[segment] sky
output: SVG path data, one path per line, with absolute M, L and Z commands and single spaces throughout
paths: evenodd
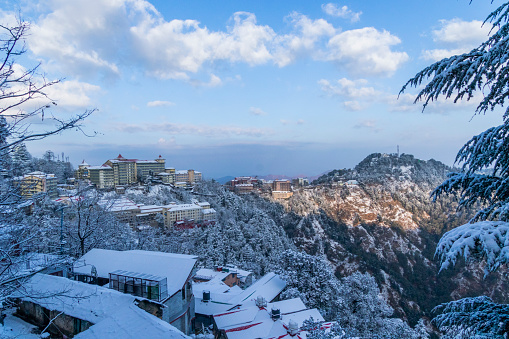
M 84 132 L 72 131 L 26 145 L 33 155 L 40 156 L 47 150 L 65 154 L 76 167 L 83 160 L 92 165 L 100 165 L 119 154 L 127 158 L 154 159 L 162 154 L 168 167 L 200 170 L 207 179 L 226 176 L 276 174 L 313 176 L 336 168 L 351 168 L 372 152 L 394 153 L 398 150 L 425 160 L 433 158 L 452 166 L 457 151 L 470 137 L 502 122 L 500 111 L 474 117 L 477 100 L 455 103 L 450 100 L 440 100 L 422 111 L 422 104 L 413 104 L 418 89 L 412 88 L 397 97 L 403 85 L 421 69 L 445 57 L 468 51 L 490 35 L 490 25 L 481 25 L 484 19 L 501 2 L 481 0 L 375 0 L 324 2 L 304 0 L 272 1 L 72 0 L 11 1 L 0 0 L 0 20 L 3 25 L 13 25 L 17 16 L 31 24 L 25 54 L 16 61 L 25 68 L 40 64 L 39 70 L 48 80 L 61 79 L 60 83 L 47 89 L 47 93 L 56 104 L 54 115 L 65 118 L 92 109 L 98 109 L 82 123 Z

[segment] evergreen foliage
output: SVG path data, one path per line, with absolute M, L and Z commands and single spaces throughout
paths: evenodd
M 432 195 L 435 199 L 444 194 L 460 192 L 459 207 L 471 207 L 481 203 L 481 208 L 470 222 L 446 233 L 437 246 L 436 254 L 442 262 L 442 268 L 454 265 L 458 256 L 486 260 L 487 270 L 493 270 L 506 263 L 509 249 L 509 234 L 507 230 L 509 226 L 509 106 L 503 115 L 502 125 L 491 128 L 469 140 L 459 151 L 456 157 L 456 162 L 462 165 L 461 170 L 449 174 L 448 179 L 435 189 Z M 484 24 L 492 25 L 491 34 L 486 41 L 469 52 L 444 59 L 431 65 L 420 72 L 402 88 L 401 93 L 409 86 L 415 87 L 427 82 L 416 98 L 416 102 L 420 100 L 424 101 L 423 110 L 431 102 L 442 96 L 446 98 L 453 98 L 455 102 L 463 99 L 471 100 L 477 90 L 484 95 L 476 109 L 475 114 L 482 114 L 503 106 L 509 95 L 509 2 L 506 1 L 489 15 Z M 437 326 L 448 335 L 455 338 L 476 337 L 505 338 L 509 335 L 509 327 L 507 323 L 508 306 L 504 304 L 496 304 L 486 297 L 464 299 L 440 305 L 435 310 L 439 314 L 434 320 Z

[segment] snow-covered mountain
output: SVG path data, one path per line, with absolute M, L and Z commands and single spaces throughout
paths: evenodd
M 317 179 L 313 186 L 296 191 L 290 200 L 276 202 L 283 205 L 286 213 L 281 222 L 287 233 L 297 247 L 311 254 L 323 255 L 334 265 L 338 277 L 348 275 L 358 270 L 367 271 L 374 276 L 398 314 L 414 322 L 422 315 L 429 315 L 432 308 L 440 303 L 470 295 L 483 294 L 491 296 L 500 301 L 507 301 L 507 283 L 493 275 L 483 281 L 483 271 L 473 264 L 438 274 L 438 267 L 433 255 L 440 235 L 450 229 L 467 222 L 473 214 L 469 211 L 456 212 L 457 205 L 455 196 L 445 196 L 434 202 L 430 198 L 431 191 L 444 180 L 450 168 L 435 160 L 426 161 L 415 159 L 412 155 L 380 154 L 371 154 L 353 169 L 335 170 Z

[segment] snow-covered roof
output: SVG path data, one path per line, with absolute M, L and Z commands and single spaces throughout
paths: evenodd
M 154 160 L 136 160 L 136 163 L 141 164 L 157 164 L 158 162 Z
M 74 271 L 78 273 L 90 275 L 91 271 L 92 265 L 96 267 L 98 277 L 109 278 L 109 274 L 117 270 L 121 270 L 163 277 L 167 278 L 168 297 L 182 289 L 192 271 L 197 260 L 197 256 L 138 250 L 124 251 L 119 251 L 99 249 L 92 249 L 78 260 L 74 266 Z
M 104 164 L 103 165 L 97 166 L 91 166 L 87 168 L 90 170 L 112 170 L 112 167 L 108 165 Z
M 224 330 L 228 339 L 280 338 L 285 338 L 288 334 L 288 338 L 299 338 L 304 339 L 307 335 L 306 331 L 301 331 L 295 336 L 290 336 L 288 332 L 288 325 L 291 321 L 296 323 L 299 329 L 303 324 L 303 322 L 311 317 L 316 321 L 325 321 L 317 309 L 307 309 L 299 298 L 268 304 L 266 308 L 251 307 L 214 315 L 214 319 L 218 328 Z M 271 310 L 279 307 L 281 314 L 281 318 L 274 321 L 271 317 Z
M 239 306 L 244 307 L 250 307 L 255 306 L 255 300 L 259 295 L 269 301 L 273 300 L 285 288 L 286 283 L 275 274 L 271 272 L 261 278 L 248 288 L 243 290 L 236 286 L 230 288 L 219 279 L 213 279 L 207 282 L 194 284 L 193 289 L 195 297 L 195 312 L 198 314 L 211 315 L 228 311 Z M 210 291 L 210 302 L 203 302 L 203 291 Z M 208 271 L 202 271 L 205 275 Z
M 258 295 L 264 297 L 267 301 L 271 301 L 277 297 L 283 290 L 286 286 L 286 282 L 273 272 L 270 272 L 258 280 L 250 286 L 243 291 L 240 295 L 231 300 L 232 303 L 245 306 L 249 304 L 254 306 L 255 299 Z
M 290 313 L 299 312 L 307 309 L 307 308 L 299 297 L 292 299 L 272 303 L 268 303 L 266 307 L 260 309 L 259 307 L 255 306 L 240 309 L 218 314 L 214 314 L 214 319 L 218 328 L 223 329 L 228 327 L 237 326 L 254 321 L 257 317 L 259 313 L 270 313 L 270 309 L 279 309 L 283 316 Z
M 112 212 L 130 211 L 134 210 L 138 210 L 140 207 L 140 205 L 136 204 L 132 201 L 126 198 L 122 197 L 123 198 L 112 200 L 102 200 L 98 202 L 98 203 L 109 211 Z
M 95 324 L 87 330 L 79 334 L 74 338 L 139 338 L 143 337 L 152 338 L 189 338 L 171 325 L 144 311 L 135 305 L 136 297 L 102 287 L 70 280 L 65 278 L 41 274 L 35 274 L 25 285 L 22 293 L 16 292 L 13 296 L 39 305 L 47 309 L 61 312 L 72 317 L 88 321 Z M 42 298 L 32 298 L 27 296 L 38 296 L 45 296 Z
M 196 205 L 197 204 L 168 204 L 170 205 L 166 205 L 163 207 L 169 210 L 167 211 L 191 210 L 196 209 L 202 209 L 201 207 Z

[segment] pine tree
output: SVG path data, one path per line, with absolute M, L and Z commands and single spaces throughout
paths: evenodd
M 458 152 L 456 162 L 461 164 L 461 171 L 450 173 L 447 180 L 437 187 L 432 194 L 435 200 L 442 194 L 460 193 L 459 207 L 483 206 L 470 222 L 446 233 L 439 242 L 436 252 L 442 263 L 442 269 L 454 264 L 459 256 L 486 260 L 488 270 L 495 270 L 502 264 L 507 264 L 509 256 L 509 157 L 509 106 L 503 115 L 502 125 L 491 128 L 469 140 Z M 505 2 L 490 14 L 483 24 L 492 25 L 491 34 L 486 41 L 469 52 L 444 59 L 431 65 L 420 72 L 402 88 L 401 93 L 409 86 L 419 87 L 423 82 L 428 82 L 416 97 L 416 102 L 422 100 L 424 104 L 423 108 L 440 97 L 453 98 L 454 102 L 472 99 L 477 91 L 482 92 L 483 98 L 475 110 L 475 114 L 483 114 L 503 106 L 509 95 L 509 2 Z M 485 297 L 466 299 L 441 305 L 435 309 L 439 314 L 434 320 L 435 324 L 449 335 L 459 337 L 482 336 L 497 338 L 507 337 L 509 333 L 507 321 L 485 321 L 489 319 L 497 319 L 507 312 L 507 305 L 496 304 Z

